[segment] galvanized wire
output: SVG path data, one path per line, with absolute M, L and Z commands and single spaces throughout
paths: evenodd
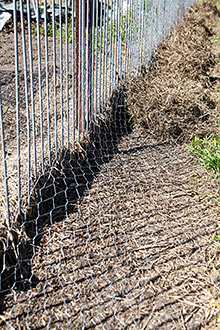
M 5 198 L 5 204 L 6 220 L 9 224 L 8 227 L 10 228 L 10 223 L 9 223 L 10 219 L 9 199 L 8 180 L 7 161 L 5 146 L 5 138 L 3 120 L 3 116 L 1 96 L 1 83 L 0 86 L 0 118 L 1 136 L 1 146 L 2 154 L 3 170 L 4 180 Z M 2 222 L 3 221 L 2 216 L 0 218 Z M 0 284 L 0 289 L 1 287 L 1 282 Z
M 48 160 L 50 167 L 51 165 L 51 132 L 50 125 L 51 127 L 50 109 L 50 105 L 49 86 L 49 72 L 48 53 L 48 40 L 47 21 L 47 4 L 46 0 L 44 0 L 44 20 L 45 38 L 45 58 L 46 76 L 46 85 L 47 103 L 47 129 L 48 147 Z
M 41 44 L 40 25 L 40 18 L 39 5 L 38 0 L 36 0 L 37 10 L 37 38 L 38 58 L 38 81 L 39 95 L 39 99 L 40 119 L 40 127 L 41 147 L 41 169 L 42 173 L 44 173 L 45 157 L 45 152 L 44 145 L 45 147 L 44 138 L 44 124 L 43 126 L 44 118 L 44 114 L 42 100 L 42 73 L 41 54 Z
M 18 200 L 18 207 L 19 213 L 21 210 L 21 178 L 20 147 L 20 117 L 19 96 L 19 72 L 18 51 L 18 42 L 17 21 L 17 4 L 16 0 L 13 1 L 14 9 L 13 7 L 14 13 L 14 39 L 15 59 L 15 69 L 16 89 L 16 125 L 17 131 L 16 129 L 17 143 L 17 186 L 18 192 L 17 190 Z M 10 210 L 8 213 L 10 214 Z M 4 159 L 4 154 L 3 157 Z
M 30 4 L 30 0 L 28 0 L 27 3 L 27 11 L 28 29 L 28 33 L 29 45 L 28 43 L 29 49 L 29 65 L 30 67 L 29 71 L 30 81 L 30 91 L 31 107 L 31 111 L 32 117 L 31 115 L 32 121 L 32 139 L 33 151 L 31 156 L 29 157 L 33 157 L 34 164 L 33 167 L 34 176 L 37 177 L 37 160 L 36 141 L 36 132 L 35 113 L 35 109 L 34 90 L 34 82 L 33 63 L 33 58 L 32 41 L 31 22 Z
M 27 44 L 24 22 L 24 13 L 23 2 L 20 0 L 21 26 L 23 47 L 22 51 L 23 57 L 23 70 L 19 69 L 18 43 L 17 20 L 17 2 L 14 0 L 14 25 L 16 97 L 17 131 L 17 140 L 16 144 L 17 152 L 18 205 L 21 205 L 20 145 L 21 141 L 20 122 L 20 109 L 21 99 L 19 81 L 20 71 L 24 76 L 24 95 L 26 107 L 27 155 L 27 175 L 28 199 L 30 203 L 31 181 L 32 174 L 36 180 L 38 173 L 43 173 L 46 165 L 52 163 L 52 148 L 55 148 L 55 159 L 58 155 L 58 150 L 63 150 L 65 145 L 69 149 L 70 135 L 72 136 L 72 146 L 76 141 L 76 128 L 78 132 L 77 142 L 81 142 L 85 135 L 85 128 L 89 133 L 89 123 L 104 106 L 119 82 L 130 72 L 138 70 L 151 58 L 153 49 L 174 24 L 180 19 L 187 8 L 191 5 L 194 1 L 151 0 L 145 1 L 133 0 L 104 2 L 94 1 L 91 6 L 79 0 L 79 26 L 76 27 L 74 17 L 75 3 L 71 2 L 71 12 L 68 7 L 68 0 L 64 5 L 64 20 L 63 16 L 63 2 L 59 0 L 59 34 L 57 30 L 57 19 L 55 15 L 56 4 L 53 0 L 51 17 L 52 23 L 53 71 L 50 72 L 48 36 L 48 23 L 47 2 L 44 0 L 44 47 L 45 51 L 44 62 L 42 64 L 42 44 L 41 15 L 37 1 L 35 7 L 36 17 L 38 72 L 38 87 L 39 99 L 36 98 L 36 80 L 34 76 L 36 62 L 33 61 L 33 55 L 30 0 L 27 4 L 29 71 L 26 52 Z M 41 151 L 39 155 L 36 126 L 36 103 L 39 107 L 40 123 L 40 139 Z M 69 54 L 69 13 L 72 13 L 71 41 L 72 45 L 71 60 Z M 44 84 L 45 80 L 46 104 L 47 111 L 44 111 L 43 98 L 43 92 Z M 80 37 L 75 45 L 75 34 L 77 27 Z M 72 80 L 69 80 L 69 67 L 71 63 Z M 79 56 L 77 65 L 75 54 L 77 48 Z M 75 69 L 78 65 L 78 77 L 75 77 Z M 38 159 L 41 159 L 41 169 L 38 168 Z M 59 55 L 56 45 L 59 37 Z M 65 42 L 65 58 L 63 51 L 63 42 Z M 50 83 L 50 73 L 54 76 Z M 45 78 L 43 78 L 43 69 L 45 69 Z M 75 98 L 77 88 L 78 99 Z M 59 70 L 56 66 L 59 60 Z M 50 92 L 53 87 L 53 96 Z M 66 63 L 64 71 L 64 58 Z M 69 103 L 71 98 L 71 110 Z M 77 116 L 78 122 L 74 122 Z M 47 143 L 44 142 L 47 136 Z M 47 125 L 45 126 L 45 116 Z
M 54 122 L 55 132 L 55 157 L 59 156 L 58 155 L 58 137 L 57 132 L 58 132 L 57 113 L 57 70 L 56 50 L 56 36 L 55 17 L 55 0 L 52 0 L 52 21 L 53 39 L 53 77 L 54 95 L 53 99 L 54 103 L 54 118 L 55 124 Z

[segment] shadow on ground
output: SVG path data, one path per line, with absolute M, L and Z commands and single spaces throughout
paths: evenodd
M 4 296 L 13 288 L 24 291 L 34 287 L 38 283 L 38 279 L 32 273 L 31 263 L 36 249 L 45 233 L 45 227 L 52 225 L 56 222 L 62 221 L 67 215 L 74 212 L 76 203 L 78 203 L 86 190 L 90 189 L 90 186 L 100 171 L 102 165 L 110 161 L 114 154 L 117 153 L 117 146 L 122 136 L 128 135 L 132 129 L 132 123 L 130 115 L 127 112 L 125 101 L 125 93 L 122 87 L 112 94 L 108 107 L 108 111 L 104 110 L 108 115 L 107 119 L 97 121 L 90 130 L 89 137 L 79 150 L 63 150 L 58 159 L 51 168 L 48 169 L 45 174 L 39 177 L 31 197 L 31 206 L 27 209 L 26 213 L 21 214 L 18 219 L 19 225 L 23 230 L 21 237 L 14 235 L 13 242 L 9 242 L 10 247 L 4 252 L 0 254 L 1 280 L 1 303 L 0 312 L 4 311 Z M 7 267 L 3 267 L 6 263 Z

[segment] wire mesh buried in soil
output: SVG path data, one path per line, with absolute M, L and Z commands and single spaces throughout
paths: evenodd
M 28 207 L 25 199 L 23 202 L 23 212 L 17 215 L 11 222 L 13 228 L 11 231 L 9 225 L 2 226 L 1 239 L 2 246 L 1 253 L 1 288 L 2 292 L 6 292 L 16 286 L 19 288 L 29 286 L 29 278 L 32 278 L 30 264 L 32 257 L 35 253 L 35 245 L 38 245 L 44 232 L 44 227 L 62 219 L 66 213 L 70 213 L 74 211 L 74 206 L 81 198 L 85 190 L 89 189 L 90 184 L 94 179 L 102 163 L 107 161 L 113 155 L 120 136 L 127 134 L 131 131 L 132 122 L 130 120 L 130 116 L 126 114 L 125 95 L 121 86 L 111 97 L 109 107 L 104 110 L 105 115 L 98 116 L 92 127 L 92 129 L 86 140 L 73 151 L 66 149 L 58 155 L 59 157 L 53 165 L 48 167 L 35 184 Z M 6 269 L 4 267 L 5 263 L 4 259 L 8 260 Z
M 49 228 L 44 227 L 39 246 L 35 241 L 32 267 L 29 276 L 29 286 L 18 292 L 15 306 L 12 292 L 7 298 L 7 307 L 4 313 L 6 324 L 2 323 L 3 329 L 9 323 L 14 327 L 17 323 L 27 325 L 32 328 L 44 326 L 69 328 L 98 327 L 102 325 L 107 329 L 144 327 L 148 320 L 150 328 L 156 325 L 166 330 L 167 326 L 181 325 L 181 314 L 185 320 L 192 314 L 187 324 L 194 326 L 203 324 L 212 318 L 212 310 L 204 315 L 203 310 L 208 307 L 211 294 L 203 277 L 208 277 L 207 268 L 204 258 L 215 255 L 216 247 L 208 244 L 210 237 L 215 231 L 216 216 L 211 207 L 212 201 L 202 204 L 198 200 L 198 194 L 202 191 L 210 194 L 216 187 L 216 182 L 208 182 L 208 174 L 199 166 L 195 164 L 186 168 L 185 163 L 191 164 L 193 158 L 180 146 L 175 149 L 172 145 L 153 143 L 137 131 L 123 138 L 114 150 L 116 154 L 107 153 L 105 162 L 99 162 L 102 154 L 85 158 L 83 162 L 78 162 L 79 168 L 83 173 L 87 173 L 87 169 L 98 170 L 91 182 L 85 177 L 84 194 L 80 203 L 73 202 L 73 207 L 69 215 L 66 203 L 65 217 L 53 217 L 53 225 Z M 72 175 L 77 172 L 71 165 L 71 160 L 62 165 L 63 171 L 72 170 Z M 192 180 L 195 172 L 199 172 L 199 181 Z M 194 304 L 201 307 L 194 311 Z M 9 313 L 13 305 L 13 314 Z M 190 304 L 184 303 L 185 298 Z

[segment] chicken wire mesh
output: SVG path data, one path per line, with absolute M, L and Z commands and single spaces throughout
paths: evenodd
M 154 171 L 156 166 L 155 161 L 162 165 L 158 171 L 166 170 L 166 157 L 176 159 L 171 150 L 163 160 L 153 156 L 154 147 L 149 148 L 147 157 L 145 153 L 146 141 L 134 136 L 131 141 L 126 136 L 132 131 L 132 120 L 127 112 L 123 84 L 130 75 L 135 74 L 151 59 L 155 48 L 181 18 L 194 1 L 164 0 L 71 1 L 33 2 L 14 1 L 11 13 L 13 19 L 6 38 L 9 51 L 0 58 L 1 71 L 0 88 L 1 158 L 1 185 L 0 291 L 2 295 L 3 309 L 7 307 L 5 327 L 34 329 L 43 328 L 107 328 L 148 328 L 148 321 L 142 316 L 147 314 L 147 305 L 152 296 L 151 288 L 148 293 L 142 284 L 154 277 L 150 271 L 155 260 L 164 245 L 157 242 L 167 235 L 166 226 L 173 226 L 169 206 L 169 198 L 156 191 L 163 183 Z M 154 190 L 155 198 L 161 205 L 161 212 L 144 203 L 145 194 Z M 173 170 L 180 171 L 182 164 L 174 161 Z M 147 172 L 151 173 L 151 181 L 143 176 Z M 137 152 L 140 157 L 138 165 L 135 156 Z M 133 178 L 132 186 L 127 178 Z M 169 196 L 167 185 L 163 184 Z M 184 204 L 185 194 L 180 202 Z

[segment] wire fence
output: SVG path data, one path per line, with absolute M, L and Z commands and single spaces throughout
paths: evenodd
M 14 40 L 7 40 L 13 44 L 14 52 L 11 56 L 10 71 L 1 77 L 1 143 L 2 147 L 1 160 L 1 169 L 4 180 L 5 198 L 4 204 L 8 220 L 17 210 L 21 213 L 22 199 L 27 196 L 26 202 L 30 205 L 31 191 L 37 178 L 46 171 L 65 149 L 73 148 L 80 143 L 91 133 L 93 122 L 103 112 L 113 92 L 129 74 L 137 72 L 151 58 L 153 49 L 169 31 L 172 26 L 181 18 L 187 8 L 194 1 L 110 1 L 76 2 L 60 1 L 57 5 L 54 0 L 48 10 L 46 0 L 40 8 L 38 2 L 34 2 L 35 16 L 31 15 L 31 5 L 28 0 L 24 10 L 24 2 L 14 1 L 13 12 Z M 16 205 L 12 205 L 11 200 L 16 201 Z
M 129 121 L 123 111 L 124 99 L 121 87 L 128 78 L 140 71 L 152 59 L 153 51 L 174 25 L 179 22 L 186 11 L 194 2 L 193 0 L 119 0 L 90 1 L 78 0 L 54 1 L 14 1 L 10 11 L 11 22 L 1 30 L 0 37 L 6 45 L 6 50 L 0 60 L 1 75 L 0 80 L 0 106 L 1 144 L 0 167 L 1 196 L 0 211 L 0 291 L 3 295 L 15 290 L 26 290 L 26 285 L 32 292 L 34 275 L 32 264 L 37 254 L 37 246 L 46 225 L 50 225 L 73 211 L 85 191 L 89 189 L 96 172 L 106 159 L 105 149 L 109 155 L 114 147 L 118 136 L 129 132 Z M 121 133 L 113 134 L 119 126 Z

